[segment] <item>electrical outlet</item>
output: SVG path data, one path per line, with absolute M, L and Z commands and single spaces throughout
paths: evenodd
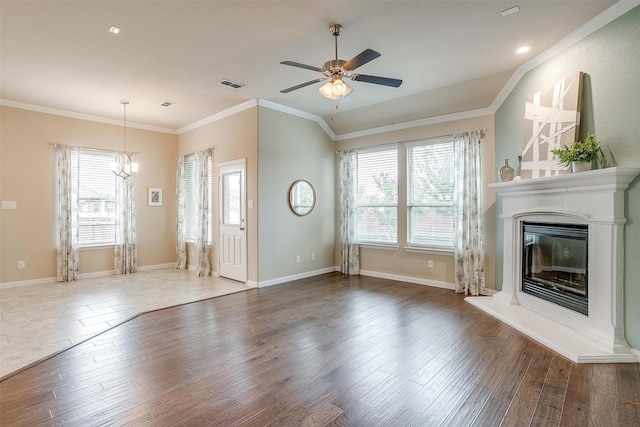
M 429 269 L 432 269 L 434 267 L 433 260 L 428 260 L 428 261 L 427 265 Z
M 300 255 L 296 255 L 296 263 L 300 263 Z
M 18 263 L 17 268 L 20 269 L 25 269 L 25 261 L 18 261 Z
M 316 255 L 317 254 L 313 253 L 311 255 L 311 260 L 316 260 Z

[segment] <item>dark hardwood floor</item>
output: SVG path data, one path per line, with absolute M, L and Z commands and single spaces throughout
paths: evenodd
M 140 425 L 159 426 L 468 426 L 640 426 L 640 364 L 574 364 L 473 307 L 451 291 L 369 277 L 345 277 L 336 273 L 263 289 L 234 294 L 145 314 L 0 382 L 0 425 L 5 426 L 65 425 L 70 426 Z

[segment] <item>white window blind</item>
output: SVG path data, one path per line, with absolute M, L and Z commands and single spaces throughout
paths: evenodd
M 71 171 L 78 183 L 78 241 L 79 247 L 84 247 L 115 244 L 115 223 L 116 213 L 115 204 L 116 176 L 111 172 L 110 163 L 115 160 L 113 153 L 84 150 L 75 151 L 78 158 L 75 163 L 79 166 Z
M 358 222 L 357 226 L 358 242 L 363 243 L 393 244 L 397 243 L 398 179 L 398 148 L 358 152 L 357 170 L 358 194 Z
M 409 245 L 422 246 L 447 249 L 453 249 L 454 233 L 453 209 L 454 175 L 454 159 L 453 142 L 449 139 L 440 139 L 421 145 L 412 145 L 407 147 L 407 203 L 408 233 L 407 240 Z
M 189 242 L 195 242 L 195 225 L 196 209 L 195 174 L 195 156 L 192 155 L 185 158 L 185 187 L 186 221 L 186 240 Z M 210 156 L 208 162 L 208 203 L 209 207 L 208 212 L 209 231 L 208 236 L 208 243 L 211 244 L 212 240 L 212 181 L 212 161 Z

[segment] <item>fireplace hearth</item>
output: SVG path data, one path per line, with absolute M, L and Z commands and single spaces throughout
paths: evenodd
M 640 168 L 608 168 L 598 170 L 492 184 L 488 186 L 501 196 L 503 229 L 503 269 L 501 290 L 490 297 L 466 297 L 467 301 L 576 363 L 634 363 L 640 361 L 639 351 L 634 352 L 625 340 L 624 321 L 624 256 L 625 190 L 640 172 Z

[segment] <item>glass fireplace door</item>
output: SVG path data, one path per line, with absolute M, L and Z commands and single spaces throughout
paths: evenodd
M 588 225 L 538 223 L 524 222 L 523 227 L 522 291 L 584 314 L 588 314 Z

